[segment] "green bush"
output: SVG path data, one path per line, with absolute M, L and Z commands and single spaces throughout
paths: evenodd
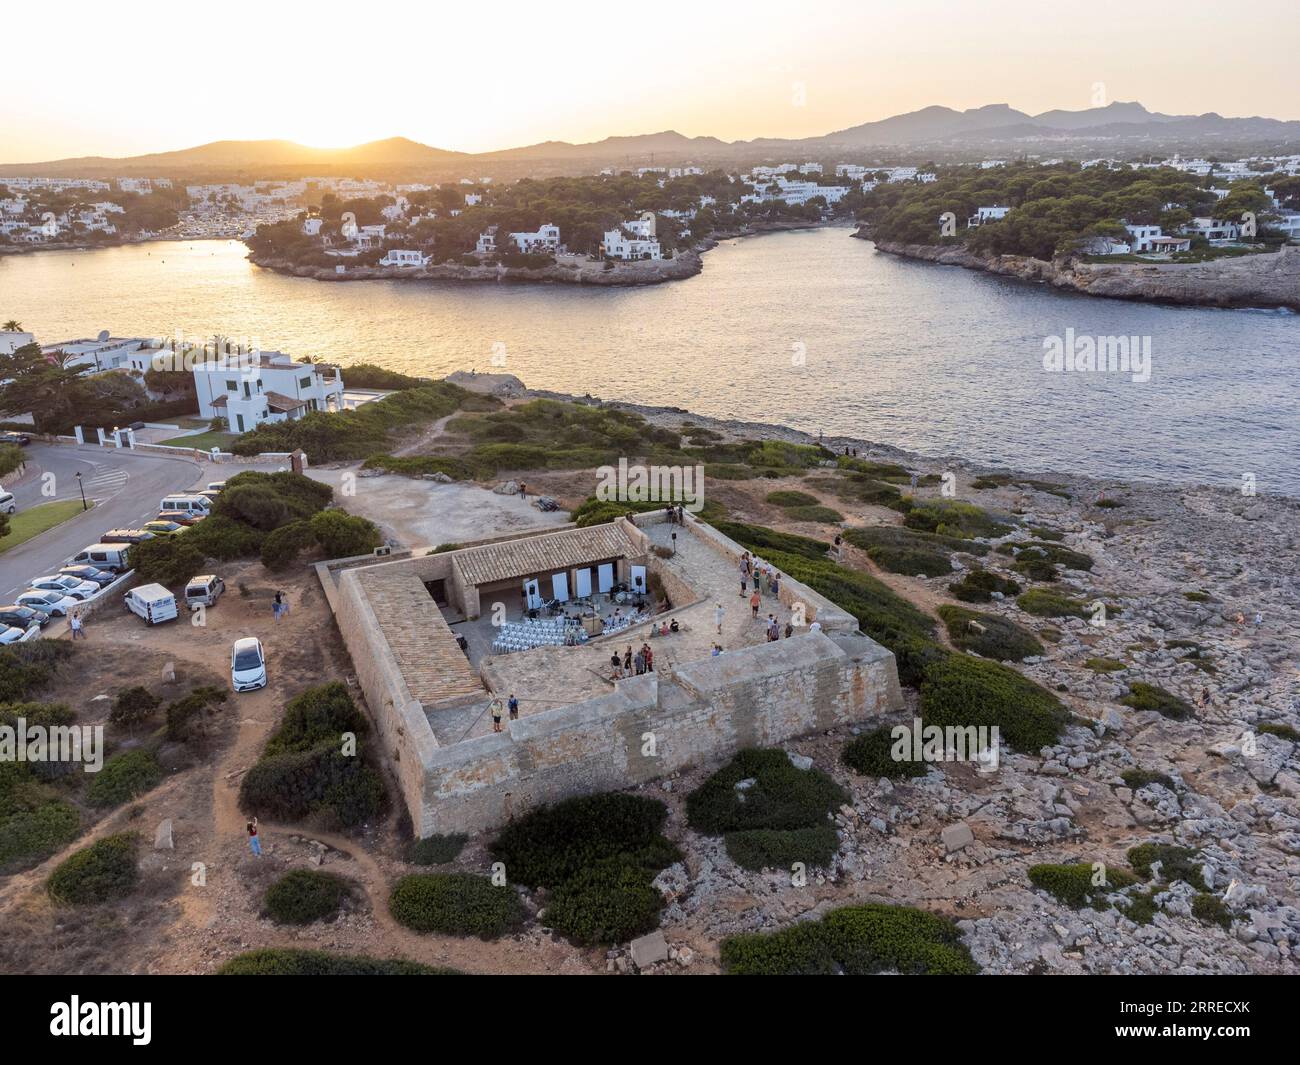
M 832 508 L 820 505 L 785 508 L 785 516 L 792 521 L 828 524 L 837 524 L 844 521 L 843 515 Z
M 484 939 L 496 938 L 521 926 L 525 916 L 524 907 L 515 889 L 508 885 L 496 887 L 489 878 L 465 873 L 411 874 L 399 879 L 394 886 L 389 899 L 390 913 L 400 924 L 419 932 L 464 936 L 477 936 Z
M 973 567 L 965 573 L 960 581 L 949 585 L 948 590 L 958 599 L 965 602 L 990 602 L 995 592 L 1005 597 L 1020 595 L 1021 587 L 1015 580 L 1003 577 L 980 567 Z
M 1091 613 L 1086 602 L 1048 589 L 1030 589 L 1019 596 L 1016 601 L 1021 610 L 1033 615 L 1047 617 L 1062 617 L 1071 616 L 1083 618 L 1089 617 Z
M 165 587 L 175 587 L 204 570 L 205 554 L 193 543 L 188 532 L 174 537 L 161 537 L 135 544 L 130 551 L 131 565 L 142 581 L 160 584 Z
M 819 504 L 818 498 L 802 491 L 780 490 L 768 493 L 765 498 L 767 503 L 783 508 L 794 507 L 815 506 Z
M 714 526 L 724 535 L 740 543 L 745 547 L 765 557 L 767 553 L 773 551 L 809 559 L 821 559 L 829 549 L 830 545 L 822 541 L 787 533 L 782 533 L 765 527 L 731 522 L 714 522 Z
M 1046 559 L 1028 555 L 1022 552 L 1013 565 L 1014 570 L 1030 580 L 1044 582 L 1055 582 L 1059 575 L 1055 566 Z
M 1028 657 L 1041 656 L 1044 652 L 1043 646 L 1030 632 L 1009 620 L 997 615 L 985 614 L 952 605 L 940 605 L 937 612 L 944 622 L 953 645 L 961 650 L 999 661 L 1020 661 Z
M 661 834 L 667 815 L 666 805 L 656 800 L 619 793 L 607 793 L 570 799 L 549 807 L 543 806 L 514 821 L 501 832 L 490 848 L 493 858 L 504 863 L 510 880 L 531 887 L 555 887 L 576 873 L 607 858 L 626 856 L 634 863 L 657 871 L 679 859 L 676 850 Z
M 580 869 L 553 889 L 545 910 L 545 922 L 580 946 L 587 946 L 627 941 L 656 928 L 665 899 L 652 884 L 653 872 L 615 856 Z
M 286 948 L 267 948 L 242 953 L 223 964 L 217 971 L 219 975 L 252 976 L 329 976 L 408 975 L 463 975 L 456 970 L 425 965 L 401 959 L 377 959 L 361 955 L 331 954 L 323 951 Z
M 1093 558 L 1085 553 L 1071 550 L 1063 547 L 1056 543 L 1043 541 L 1032 541 L 1027 545 L 1027 549 L 1041 551 L 1047 561 L 1060 565 L 1067 569 L 1087 571 L 1091 570 L 1094 564 Z
M 1117 672 L 1128 668 L 1124 662 L 1106 657 L 1090 657 L 1084 661 L 1084 667 L 1094 672 L 1102 673 Z
M 1176 789 L 1176 783 L 1169 775 L 1155 771 L 1134 768 L 1121 772 L 1121 778 L 1127 787 L 1135 791 L 1149 784 L 1158 784 L 1172 791 Z
M 867 551 L 877 546 L 917 549 L 937 554 L 949 555 L 955 551 L 980 556 L 987 555 L 990 549 L 987 545 L 976 541 L 903 527 L 889 526 L 864 527 L 846 529 L 842 536 L 848 543 Z
M 408 850 L 407 859 L 410 863 L 424 866 L 450 863 L 459 855 L 468 840 L 468 835 L 461 833 L 444 835 L 436 834 L 413 842 Z
M 333 489 L 328 485 L 294 472 L 265 473 L 245 471 L 229 479 L 213 506 L 213 517 L 225 517 L 262 532 L 270 532 L 293 521 L 306 520 L 330 505 L 333 500 Z
M 416 477 L 422 477 L 428 474 L 442 473 L 455 480 L 472 480 L 475 474 L 474 469 L 467 462 L 452 456 L 395 456 L 388 454 L 376 454 L 369 456 L 363 464 L 363 468 L 380 469 L 390 473 Z
M 352 894 L 349 884 L 342 877 L 315 870 L 297 869 L 286 874 L 269 887 L 264 897 L 264 910 L 273 921 L 280 924 L 306 925 L 313 922 L 333 919 Z
M 341 509 L 329 509 L 315 514 L 309 521 L 310 531 L 327 558 L 344 558 L 370 553 L 383 542 L 377 527 L 366 518 L 349 514 Z
M 725 939 L 720 946 L 723 971 L 735 975 L 824 975 L 839 972 L 857 976 L 893 970 L 902 974 L 972 975 L 980 971 L 961 941 L 960 931 L 951 921 L 925 911 L 903 906 L 863 905 L 831 910 L 818 921 L 805 921 L 774 933 L 736 935 Z
M 910 757 L 896 760 L 893 756 L 894 741 L 889 727 L 881 726 L 873 730 L 859 735 L 845 746 L 842 756 L 843 762 L 859 773 L 874 778 L 902 779 L 924 777 L 928 771 L 925 764 Z
M 86 802 L 95 807 L 115 807 L 139 797 L 154 788 L 163 779 L 163 771 L 153 751 L 138 748 L 115 755 L 106 760 L 98 773 L 94 774 L 86 792 Z
M 153 717 L 162 701 L 146 688 L 137 685 L 123 690 L 115 696 L 108 720 L 113 724 L 130 727 L 148 720 Z
M 1035 886 L 1047 892 L 1069 907 L 1079 909 L 1089 905 L 1099 909 L 1105 909 L 1102 900 L 1104 896 L 1136 884 L 1137 878 L 1124 870 L 1107 867 L 1095 872 L 1091 863 L 1071 864 L 1042 864 L 1031 866 L 1028 871 L 1030 881 Z M 1099 876 L 1105 877 L 1100 885 L 1092 882 Z
M 997 726 L 1003 739 L 1016 751 L 1033 752 L 1056 742 L 1068 715 L 1066 709 L 1054 695 L 1013 669 L 995 662 L 955 653 L 931 666 L 921 686 L 921 714 L 927 725 L 964 727 Z
M 1182 720 L 1194 715 L 1193 709 L 1188 703 L 1161 687 L 1143 682 L 1134 681 L 1130 685 L 1130 693 L 1119 700 L 1121 704 L 1140 710 L 1153 710 L 1165 717 L 1175 720 Z
M 989 512 L 974 504 L 952 499 L 932 499 L 915 503 L 904 519 L 904 525 L 909 528 L 965 538 L 997 538 L 1012 531 L 1012 526 L 1002 522 Z
M 686 807 L 690 826 L 708 835 L 755 829 L 790 829 L 824 826 L 830 813 L 848 800 L 848 794 L 827 775 L 816 768 L 801 770 L 794 767 L 785 752 L 779 749 L 750 748 L 737 753 L 729 763 L 714 773 L 686 798 Z M 736 784 L 751 777 L 756 783 L 743 790 L 737 790 Z
M 1149 843 L 1138 845 L 1128 850 L 1127 855 L 1130 866 L 1141 879 L 1150 880 L 1152 876 L 1152 863 L 1161 862 L 1161 874 L 1166 883 L 1181 880 L 1202 891 L 1208 890 L 1202 876 L 1198 850 L 1170 844 Z
M 167 739 L 178 742 L 186 742 L 198 734 L 199 730 L 196 726 L 202 719 L 202 713 L 210 706 L 225 703 L 230 695 L 226 689 L 212 686 L 200 686 L 181 698 L 168 705 L 165 712 L 165 735 Z
M 273 571 L 283 571 L 295 562 L 303 550 L 312 545 L 314 539 L 310 523 L 305 520 L 292 521 L 273 530 L 262 541 L 260 552 L 260 559 L 264 567 Z
M 60 664 L 74 653 L 74 647 L 68 642 L 52 640 L 39 640 L 28 643 L 13 645 L 0 648 L 0 703 L 14 703 L 26 698 L 30 693 L 44 686 L 52 679 Z
M 782 830 L 758 829 L 727 833 L 724 837 L 725 848 L 729 857 L 743 868 L 753 871 L 760 871 L 766 868 L 788 869 L 797 861 L 808 867 L 825 867 L 830 864 L 838 848 L 839 840 L 837 831 L 827 824 L 814 827 Z
M 868 548 L 866 552 L 869 558 L 885 571 L 911 576 L 938 577 L 952 573 L 951 556 L 924 549 L 884 545 L 877 545 Z
M 1230 931 L 1232 923 L 1232 915 L 1225 905 L 1216 895 L 1202 892 L 1192 898 L 1191 909 L 1193 917 L 1204 923 L 1217 925 L 1225 931 Z
M 1300 731 L 1289 725 L 1282 723 L 1264 723 L 1257 726 L 1257 731 L 1261 734 L 1268 734 L 1292 742 L 1300 742 Z
M 57 866 L 46 881 L 46 892 L 55 903 L 78 905 L 95 904 L 130 894 L 139 878 L 136 860 L 138 838 L 135 833 L 122 833 L 106 837 L 76 852 Z
M 78 810 L 32 774 L 32 763 L 0 762 L 0 872 L 43 859 L 75 839 L 81 830 Z

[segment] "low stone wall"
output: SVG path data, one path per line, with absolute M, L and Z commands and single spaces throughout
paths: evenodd
M 863 635 L 810 633 L 777 643 L 757 645 L 679 668 L 670 681 L 653 673 L 620 681 L 614 693 L 509 723 L 508 730 L 436 749 L 426 767 L 421 804 L 411 810 L 418 834 L 488 831 L 539 805 L 574 796 L 630 787 L 698 763 L 725 757 L 745 747 L 776 744 L 797 735 L 882 716 L 903 705 L 892 654 Z

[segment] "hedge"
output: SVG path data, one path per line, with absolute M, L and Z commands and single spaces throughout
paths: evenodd
M 1019 595 L 1022 587 L 1013 579 L 1004 577 L 979 567 L 973 567 L 965 573 L 960 581 L 948 585 L 948 589 L 957 599 L 967 602 L 990 602 L 994 592 L 1006 597 Z
M 1035 752 L 1056 742 L 1068 716 L 1066 709 L 1054 695 L 1015 670 L 995 662 L 955 653 L 932 666 L 921 686 L 921 714 L 927 725 L 966 727 L 998 727 L 1001 737 L 1016 751 Z
M 1028 871 L 1029 878 L 1032 884 L 1054 896 L 1057 900 L 1074 909 L 1090 906 L 1099 910 L 1105 909 L 1104 896 L 1136 884 L 1139 880 L 1134 875 L 1121 869 L 1106 867 L 1104 871 L 1104 883 L 1094 886 L 1093 881 L 1097 874 L 1091 864 L 1085 863 L 1069 864 L 1042 864 L 1031 866 Z
M 777 932 L 732 936 L 722 941 L 720 953 L 724 972 L 735 975 L 822 975 L 840 972 L 849 975 L 866 975 L 890 970 L 907 975 L 974 975 L 980 970 L 961 941 L 961 933 L 951 921 L 934 914 L 909 907 L 874 904 L 833 909 L 817 921 L 802 922 Z
M 1047 617 L 1062 617 L 1071 616 L 1085 618 L 1091 615 L 1087 602 L 1049 589 L 1031 589 L 1018 596 L 1016 602 L 1020 609 L 1033 615 Z
M 80 814 L 74 805 L 58 796 L 57 792 L 33 776 L 31 763 L 0 762 L 0 871 L 42 860 L 74 840 L 80 832 Z
M 1152 876 L 1152 865 L 1156 862 L 1161 863 L 1161 874 L 1166 883 L 1181 880 L 1202 891 L 1209 890 L 1203 879 L 1198 850 L 1170 844 L 1146 843 L 1128 849 L 1127 856 L 1130 866 L 1142 880 L 1150 880 Z
M 1001 521 L 988 511 L 974 504 L 952 499 L 931 499 L 915 503 L 904 519 L 904 525 L 909 528 L 969 539 L 978 537 L 989 538 L 1001 537 L 1012 531 L 1012 526 Z
M 818 505 L 792 507 L 785 509 L 785 515 L 790 521 L 826 524 L 838 524 L 844 521 L 844 516 L 838 511 L 826 506 Z
M 949 604 L 938 606 L 938 614 L 944 622 L 953 645 L 961 650 L 999 661 L 1020 661 L 1028 657 L 1041 656 L 1044 652 L 1043 646 L 1029 631 L 1001 616 L 981 613 Z
M 838 832 L 827 824 L 815 827 L 786 830 L 758 829 L 727 833 L 724 838 L 725 849 L 729 857 L 743 868 L 753 871 L 760 871 L 767 868 L 788 869 L 798 861 L 809 867 L 827 867 L 831 862 L 839 845 Z
M 792 765 L 784 750 L 752 748 L 739 751 L 729 763 L 708 777 L 685 801 L 690 826 L 708 835 L 756 829 L 791 829 L 824 826 L 831 811 L 848 801 L 848 793 L 828 776 L 815 768 L 801 770 Z M 756 782 L 744 790 L 738 790 L 735 784 L 751 778 Z
M 136 884 L 139 876 L 136 860 L 138 835 L 129 832 L 106 837 L 76 852 L 57 866 L 46 881 L 47 894 L 57 903 L 77 905 L 95 904 L 128 895 Z
M 1130 684 L 1130 693 L 1119 700 L 1121 704 L 1140 710 L 1153 710 L 1165 717 L 1175 720 L 1182 720 L 1195 715 L 1192 706 L 1177 696 L 1161 687 L 1143 682 L 1135 681 Z
M 286 948 L 268 948 L 243 953 L 224 963 L 217 971 L 217 975 L 246 976 L 329 976 L 408 975 L 464 975 L 454 969 L 430 966 L 401 959 L 377 959 L 362 955 L 332 954 L 323 951 Z
M 581 946 L 628 941 L 658 927 L 660 913 L 665 903 L 664 898 L 652 884 L 653 872 L 619 857 L 612 857 L 585 866 L 554 888 L 546 905 L 545 922 Z
M 298 869 L 290 872 L 271 885 L 264 897 L 264 910 L 275 923 L 301 925 L 334 918 L 344 903 L 352 896 L 351 888 L 346 880 L 336 875 L 314 870 Z
M 928 771 L 925 763 L 909 757 L 905 759 L 894 759 L 892 752 L 895 742 L 888 726 L 881 726 L 871 731 L 861 734 L 846 745 L 842 754 L 842 761 L 857 772 L 866 776 L 877 778 L 901 779 L 924 777 Z
M 139 797 L 155 787 L 162 779 L 164 774 L 156 756 L 152 751 L 142 748 L 138 748 L 115 755 L 106 760 L 98 773 L 93 775 L 86 792 L 86 802 L 95 807 L 115 807 Z
M 390 913 L 399 923 L 416 931 L 493 939 L 522 926 L 525 915 L 524 907 L 515 889 L 509 885 L 495 886 L 489 878 L 466 873 L 411 874 L 398 879 L 389 898 Z

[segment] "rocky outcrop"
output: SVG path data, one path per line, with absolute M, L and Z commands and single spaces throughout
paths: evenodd
M 890 254 L 1051 284 L 1058 288 L 1102 297 L 1195 306 L 1288 308 L 1300 311 L 1300 247 L 1286 246 L 1276 253 L 1264 253 L 1198 263 L 1086 263 L 1068 259 L 1048 261 L 1024 256 L 979 256 L 960 246 L 920 245 L 876 242 L 877 249 Z M 860 229 L 854 235 L 869 240 L 869 234 Z

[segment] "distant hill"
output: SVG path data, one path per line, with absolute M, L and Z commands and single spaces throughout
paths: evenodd
M 312 148 L 284 140 L 220 141 L 182 150 L 123 158 L 90 157 L 0 166 L 0 174 L 70 176 L 262 174 L 267 175 L 425 173 L 447 175 L 472 165 L 492 166 L 503 177 L 566 172 L 594 167 L 675 163 L 718 164 L 755 161 L 779 152 L 821 157 L 842 152 L 860 154 L 886 149 L 902 152 L 933 152 L 937 160 L 1029 151 L 1036 145 L 1050 145 L 1052 154 L 1219 150 L 1300 151 L 1300 122 L 1258 117 L 1226 118 L 1217 114 L 1178 116 L 1151 112 L 1137 102 L 1114 102 L 1105 106 L 1077 111 L 1051 110 L 1034 116 L 1000 103 L 964 110 L 934 106 L 814 137 L 726 142 L 712 136 L 689 137 L 672 130 L 648 134 L 615 136 L 584 144 L 555 141 L 478 154 L 444 151 L 400 136 L 342 149 Z

